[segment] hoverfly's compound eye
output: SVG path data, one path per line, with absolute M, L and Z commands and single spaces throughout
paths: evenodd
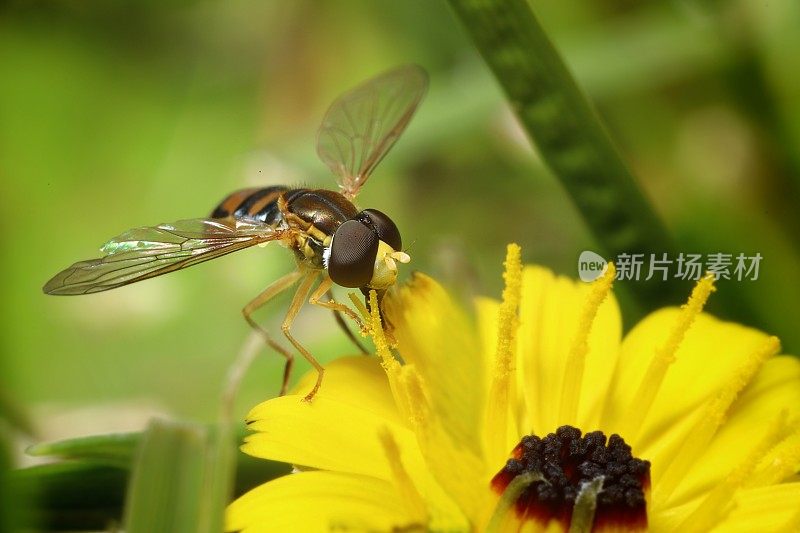
M 341 224 L 335 233 L 331 245 L 328 263 L 328 272 L 332 280 L 338 285 L 348 288 L 357 288 L 365 286 L 371 281 L 379 244 L 379 238 L 374 231 L 358 220 L 350 220 Z
M 358 216 L 363 222 L 374 229 L 377 233 L 380 239 L 388 244 L 393 250 L 402 251 L 402 240 L 399 230 L 393 221 L 385 214 L 375 209 L 364 209 Z

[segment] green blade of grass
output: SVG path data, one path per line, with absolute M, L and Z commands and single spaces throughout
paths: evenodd
M 217 486 L 222 475 L 227 481 L 228 452 L 220 443 L 228 444 L 227 439 L 215 439 L 206 426 L 190 423 L 153 420 L 146 432 L 139 448 L 127 495 L 124 519 L 126 530 L 132 533 L 188 533 L 219 532 L 222 528 L 222 517 L 224 508 L 227 503 L 227 491 Z
M 219 424 L 210 436 L 206 461 L 207 478 L 204 485 L 204 490 L 201 496 L 201 510 L 200 531 L 206 531 L 210 533 L 216 533 L 223 530 L 225 508 L 230 501 L 234 483 L 234 476 L 237 448 L 232 433 L 230 424 Z
M 536 145 L 542 158 L 560 181 L 579 209 L 606 257 L 612 259 L 622 253 L 671 252 L 674 248 L 668 233 L 639 188 L 591 104 L 577 84 L 525 0 L 448 0 L 469 33 L 481 54 L 502 86 L 521 124 Z M 640 304 L 647 308 L 684 299 L 686 289 L 675 290 L 675 282 L 638 283 L 635 293 Z

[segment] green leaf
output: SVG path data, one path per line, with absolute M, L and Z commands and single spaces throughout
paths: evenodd
M 117 461 L 108 461 L 105 457 L 100 460 L 79 460 L 36 466 L 9 472 L 9 482 L 25 526 L 35 530 L 102 530 L 112 523 L 120 523 L 131 463 L 123 468 L 112 465 Z M 255 458 L 241 453 L 235 453 L 236 469 L 234 496 L 240 495 L 269 480 L 289 473 L 290 465 Z M 73 441 L 96 442 L 103 448 L 105 439 L 120 442 L 122 435 L 106 435 L 55 443 L 63 450 Z M 132 445 L 130 451 L 131 462 L 135 454 L 136 443 L 142 438 L 143 434 L 130 434 Z
M 9 483 L 19 511 L 20 523 L 30 530 L 100 530 L 120 521 L 128 471 L 120 468 L 81 462 L 66 462 L 35 466 L 10 472 Z
M 120 434 L 96 435 L 33 445 L 27 448 L 26 453 L 33 456 L 58 456 L 71 459 L 83 459 L 92 460 L 93 464 L 106 464 L 123 468 L 130 468 L 133 459 L 142 437 L 142 433 L 122 433 Z
M 11 493 L 11 488 L 9 480 L 9 473 L 11 461 L 10 452 L 10 445 L 0 422 L 0 531 L 14 531 L 17 520 L 17 510 L 13 502 L 17 497 Z
M 469 33 L 483 57 L 502 86 L 521 124 L 536 145 L 543 159 L 563 185 L 581 212 L 606 257 L 611 259 L 622 253 L 672 252 L 674 246 L 662 223 L 640 190 L 593 107 L 577 84 L 525 0 L 448 0 Z M 674 282 L 638 283 L 636 295 L 648 307 L 674 302 L 678 294 L 682 300 L 687 292 L 684 288 L 676 289 Z

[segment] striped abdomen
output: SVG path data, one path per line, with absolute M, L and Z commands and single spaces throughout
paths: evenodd
M 212 211 L 211 218 L 225 218 L 231 216 L 238 218 L 246 218 L 258 220 L 270 224 L 274 224 L 282 218 L 277 205 L 277 200 L 280 195 L 290 190 L 287 186 L 271 186 L 273 187 L 243 189 L 230 194 Z

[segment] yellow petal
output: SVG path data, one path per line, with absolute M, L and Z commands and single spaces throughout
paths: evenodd
M 384 301 L 387 315 L 394 328 L 400 354 L 405 362 L 414 365 L 427 387 L 432 408 L 437 412 L 444 427 L 456 441 L 461 442 L 477 451 L 478 431 L 482 413 L 484 369 L 481 349 L 474 325 L 440 285 L 426 275 L 417 273 L 409 283 L 389 295 Z
M 800 361 L 793 357 L 777 357 L 766 362 L 759 373 L 733 406 L 726 422 L 719 430 L 704 452 L 698 459 L 695 466 L 688 471 L 670 499 L 671 505 L 679 505 L 705 493 L 713 488 L 740 464 L 759 444 L 759 440 L 782 411 L 789 421 L 797 421 L 800 416 Z
M 284 476 L 253 489 L 236 500 L 228 508 L 226 516 L 226 531 L 265 532 L 284 531 L 325 532 L 334 530 L 379 531 L 402 530 L 414 525 L 413 518 L 408 515 L 397 492 L 391 483 L 368 476 L 319 471 L 310 471 Z
M 445 489 L 465 512 L 474 512 L 479 498 L 475 497 L 475 489 L 480 485 L 474 482 L 484 470 L 479 458 L 473 451 L 474 447 L 454 446 L 452 435 L 444 427 L 440 413 L 432 409 L 430 400 L 431 394 L 422 377 L 413 363 L 400 364 L 390 351 L 378 309 L 377 294 L 371 290 L 370 297 L 370 319 L 373 338 L 379 358 L 389 381 L 389 385 L 399 410 L 415 433 L 419 450 L 428 462 L 422 466 L 429 469 L 431 475 L 416 476 L 417 483 L 425 493 L 431 492 L 433 497 L 427 497 L 431 507 L 435 507 L 446 520 L 438 520 L 435 514 L 430 523 L 453 524 L 452 516 L 463 514 L 454 507 L 450 498 L 445 497 L 441 488 Z M 452 465 L 459 465 L 455 470 Z
M 393 436 L 385 427 L 383 432 L 379 436 L 388 462 L 394 477 L 394 485 L 405 506 L 407 515 L 414 517 L 414 522 L 425 524 L 431 531 L 466 531 L 469 527 L 468 519 L 460 509 L 445 494 L 438 485 L 431 484 L 431 479 L 423 472 L 413 472 L 411 468 L 417 468 L 421 465 L 410 464 L 406 462 Z M 451 456 L 446 460 L 453 460 Z
M 310 404 L 301 401 L 302 396 L 292 395 L 272 399 L 255 407 L 249 415 L 249 429 L 257 432 L 246 437 L 242 450 L 251 455 L 308 467 L 347 472 L 375 475 L 384 479 L 391 479 L 377 435 L 378 429 L 386 425 L 401 440 L 409 446 L 416 446 L 413 432 L 398 423 L 394 423 L 370 410 L 318 394 Z
M 399 414 L 389 388 L 387 378 L 376 359 L 360 356 L 337 359 L 328 365 L 322 387 L 311 403 L 301 401 L 302 395 L 317 374 L 313 370 L 303 377 L 296 388 L 297 394 L 274 398 L 255 406 L 247 416 L 249 429 L 257 432 L 246 437 L 242 450 L 251 455 L 308 467 L 377 476 L 387 480 L 391 478 L 383 450 L 377 437 L 379 429 L 386 427 L 407 446 L 416 447 L 415 437 Z
M 540 267 L 526 267 L 524 271 L 519 336 L 519 363 L 528 418 L 526 433 L 546 434 L 566 423 L 572 423 L 589 431 L 598 427 L 600 413 L 616 364 L 621 335 L 621 319 L 616 299 L 611 294 L 599 308 L 588 338 L 588 351 L 585 362 L 577 421 L 558 420 L 557 409 L 547 408 L 560 400 L 566 363 L 579 327 L 581 314 L 591 289 L 590 285 L 554 275 L 551 271 Z
M 396 479 L 392 463 L 379 436 L 387 431 L 391 433 L 408 474 L 429 508 L 432 520 L 463 522 L 463 516 L 455 504 L 434 479 L 421 453 L 415 433 L 405 425 L 383 417 L 372 408 L 323 395 L 321 390 L 311 403 L 301 401 L 301 394 L 275 398 L 261 404 L 251 411 L 249 428 L 258 432 L 246 437 L 242 450 L 250 455 L 318 469 L 371 476 L 390 482 Z M 327 376 L 325 383 L 329 385 L 337 375 Z
M 428 401 L 427 390 L 414 366 L 408 364 L 402 366 L 399 372 L 396 387 L 398 402 L 403 404 L 402 411 L 406 412 L 416 435 L 419 450 L 426 462 L 421 467 L 431 474 L 423 477 L 418 476 L 416 483 L 424 493 L 432 490 L 435 496 L 443 488 L 449 496 L 445 502 L 443 497 L 436 496 L 435 501 L 429 498 L 430 506 L 434 504 L 442 512 L 438 514 L 453 516 L 457 514 L 449 505 L 450 498 L 458 504 L 463 513 L 473 519 L 482 513 L 481 502 L 483 494 L 488 493 L 488 480 L 484 478 L 485 465 L 479 456 L 472 452 L 471 448 L 456 440 L 443 428 L 437 412 L 432 410 Z M 415 457 L 412 465 L 419 467 Z M 412 472 L 414 466 L 409 466 L 408 471 Z
M 723 522 L 712 531 L 722 533 L 749 533 L 757 531 L 787 532 L 796 531 L 800 528 L 800 483 L 787 483 L 756 489 L 739 491 L 735 500 L 735 506 Z
M 716 480 L 713 486 L 709 487 L 702 496 L 698 498 L 699 502 L 681 524 L 678 529 L 692 531 L 707 531 L 719 522 L 721 512 L 729 508 L 732 503 L 734 494 L 743 488 L 745 483 L 752 478 L 753 473 L 760 460 L 779 438 L 786 428 L 786 416 L 782 411 L 766 429 L 749 449 L 748 455 L 742 459 L 738 463 L 724 478 Z M 697 470 L 705 465 L 697 464 Z
M 743 366 L 755 352 L 762 348 L 768 339 L 767 335 L 759 331 L 736 324 L 721 321 L 706 314 L 700 314 L 679 345 L 674 363 L 669 366 L 659 392 L 640 430 L 638 438 L 621 434 L 633 447 L 638 457 L 651 458 L 656 452 L 670 454 L 683 440 L 691 425 L 686 422 L 704 403 L 713 398 L 735 371 Z M 618 431 L 625 426 L 626 414 L 637 407 L 631 403 L 655 352 L 665 342 L 679 316 L 678 308 L 666 308 L 653 313 L 641 321 L 624 339 L 618 367 L 607 406 L 605 430 Z
M 384 453 L 393 475 L 394 485 L 405 506 L 407 513 L 420 523 L 428 523 L 430 517 L 425 502 L 410 477 L 403 463 L 403 459 L 401 453 L 393 436 L 386 427 L 379 434 L 379 438 L 384 449 Z
M 402 419 L 398 411 L 385 374 L 376 357 L 366 356 L 341 357 L 326 364 L 323 382 L 315 398 L 321 397 L 334 399 L 338 401 L 363 408 L 393 422 L 402 423 Z M 317 375 L 316 371 L 312 370 L 304 374 L 292 391 L 293 394 L 302 395 L 312 388 L 316 381 Z M 256 407 L 247 418 L 254 416 Z
M 474 300 L 474 305 L 477 321 L 477 325 L 481 346 L 482 359 L 484 363 L 483 375 L 484 373 L 483 394 L 488 394 L 493 368 L 493 355 L 497 345 L 497 327 L 500 302 L 494 299 L 483 297 L 479 297 Z M 521 383 L 518 383 L 519 390 L 521 390 Z M 521 372 L 516 372 L 519 377 Z
M 697 468 L 697 463 L 723 425 L 733 405 L 749 383 L 753 381 L 766 360 L 777 353 L 780 347 L 778 338 L 770 337 L 727 377 L 723 387 L 714 392 L 713 396 L 696 411 L 699 416 L 685 434 L 685 438 L 675 451 L 651 456 L 656 467 L 653 471 L 654 499 L 661 501 L 669 500 L 679 485 L 683 482 L 690 471 Z M 764 432 L 754 437 L 765 441 L 765 446 L 778 439 L 786 427 L 786 415 L 780 412 L 772 412 L 769 418 L 770 422 L 769 437 Z M 732 478 L 743 480 L 743 471 L 751 471 L 756 459 L 748 460 L 748 466 L 741 465 L 737 468 L 738 474 Z M 742 483 L 736 480 L 735 484 Z

